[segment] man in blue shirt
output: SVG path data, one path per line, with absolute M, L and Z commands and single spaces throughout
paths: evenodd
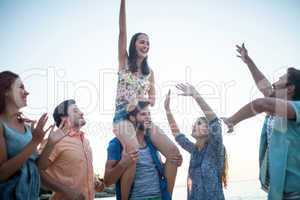
M 110 141 L 108 148 L 108 156 L 105 169 L 104 182 L 106 186 L 116 183 L 117 200 L 121 199 L 120 184 L 120 179 L 126 168 L 136 162 L 136 170 L 134 183 L 129 196 L 131 200 L 171 200 L 171 195 L 167 190 L 167 183 L 164 174 L 163 164 L 162 164 L 157 150 L 151 142 L 149 135 L 151 131 L 151 123 L 150 112 L 148 107 L 149 103 L 147 102 L 138 102 L 138 105 L 128 114 L 128 118 L 134 125 L 137 131 L 137 138 L 140 145 L 139 152 L 126 153 L 123 149 L 120 141 L 116 138 Z M 174 155 L 173 161 L 180 165 L 183 159 Z
M 294 68 L 288 68 L 287 73 L 280 77 L 279 80 L 272 84 L 265 77 L 258 69 L 248 54 L 247 50 L 244 45 L 236 47 L 241 59 L 246 63 L 252 75 L 259 90 L 264 94 L 264 98 L 256 99 L 240 109 L 239 111 L 229 118 L 224 120 L 232 131 L 233 126 L 243 120 L 254 116 L 263 112 L 267 114 L 262 131 L 261 135 L 259 156 L 260 166 L 260 181 L 263 189 L 268 192 L 268 200 L 287 200 L 291 199 L 296 200 L 300 200 L 300 111 L 300 71 Z

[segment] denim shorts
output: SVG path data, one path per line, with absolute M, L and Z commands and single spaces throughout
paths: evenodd
M 123 104 L 116 106 L 115 113 L 113 120 L 113 124 L 115 124 L 121 121 L 123 121 L 127 119 L 128 119 L 128 113 L 126 109 L 127 105 L 128 104 Z

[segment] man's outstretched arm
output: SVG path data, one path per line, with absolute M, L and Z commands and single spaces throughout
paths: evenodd
M 264 112 L 273 115 L 277 116 L 282 117 L 289 120 L 294 120 L 296 117 L 296 113 L 293 107 L 288 101 L 276 98 L 271 98 L 267 97 L 265 98 L 260 98 L 253 101 L 244 106 L 238 111 L 230 117 L 224 119 L 225 123 L 230 127 L 232 127 L 244 120 L 252 117 L 256 115 Z

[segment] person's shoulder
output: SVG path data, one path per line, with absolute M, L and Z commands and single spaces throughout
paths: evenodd
M 149 137 L 151 136 L 146 134 L 144 137 L 145 141 L 148 146 L 149 147 L 153 148 L 154 150 L 158 150 L 157 149 L 154 144 L 153 145 L 151 138 Z
M 300 113 L 300 101 L 298 100 L 290 100 L 292 101 L 288 101 L 290 106 L 291 106 L 296 114 L 297 117 L 300 117 L 298 116 Z
M 215 117 L 215 118 L 209 121 L 209 127 L 219 127 L 221 124 L 221 120 L 217 117 Z
M 296 121 L 297 125 L 298 124 L 300 123 L 300 101 L 298 100 L 292 100 L 294 101 L 289 101 L 289 103 L 293 110 L 295 114 L 295 119 L 292 121 Z
M 185 134 L 184 134 L 180 132 L 178 132 L 177 134 L 176 132 L 175 139 L 176 140 L 180 138 L 186 138 Z
M 121 147 L 121 143 L 116 137 L 112 139 L 109 141 L 108 147 Z
M 115 137 L 109 141 L 109 144 L 121 144 L 117 137 Z
M 107 160 L 121 160 L 122 148 L 122 146 L 120 142 L 117 138 L 113 138 L 109 143 L 107 149 Z
M 294 109 L 300 110 L 300 101 L 298 100 L 294 101 L 289 101 L 290 105 L 291 104 L 296 108 Z
M 209 121 L 210 124 L 217 123 L 221 122 L 219 121 L 221 120 L 217 117 L 216 117 Z

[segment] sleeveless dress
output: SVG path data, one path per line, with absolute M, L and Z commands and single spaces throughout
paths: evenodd
M 36 152 L 31 155 L 18 171 L 11 177 L 5 181 L 0 181 L 0 199 L 11 200 L 9 199 L 20 200 L 32 200 L 39 199 L 40 178 L 36 162 L 37 157 L 38 157 Z M 5 139 L 7 155 L 7 158 L 10 159 L 14 157 L 20 153 L 32 139 L 32 135 L 30 127 L 26 127 L 26 133 L 21 133 L 2 122 L 0 124 L 3 128 L 3 134 Z
M 146 97 L 149 91 L 151 86 L 150 77 L 152 72 L 151 72 L 147 75 L 137 75 L 131 72 L 127 66 L 126 68 L 118 72 L 118 80 L 117 91 L 115 107 L 115 115 L 113 121 L 113 123 L 117 123 L 123 120 L 127 119 L 127 105 L 131 102 L 137 99 Z

